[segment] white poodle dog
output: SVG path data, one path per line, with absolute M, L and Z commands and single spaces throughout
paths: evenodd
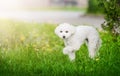
M 96 29 L 91 26 L 74 26 L 67 23 L 63 23 L 61 24 L 57 27 L 56 26 L 55 32 L 60 38 L 64 40 L 65 46 L 65 48 L 63 50 L 63 54 L 67 54 L 69 57 L 71 61 L 75 59 L 75 53 L 78 49 L 79 50 L 80 47 L 85 41 L 88 47 L 89 52 L 89 56 L 90 58 L 94 58 L 96 55 L 99 49 L 101 44 L 101 40 L 98 33 Z

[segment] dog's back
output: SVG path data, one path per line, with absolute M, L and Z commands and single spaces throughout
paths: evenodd
M 86 37 L 88 37 L 89 35 L 93 36 L 91 35 L 97 35 L 98 36 L 99 35 L 96 29 L 97 28 L 95 28 L 91 26 L 76 26 L 76 35 L 78 36 L 79 34 L 79 38 L 80 37 L 84 35 Z

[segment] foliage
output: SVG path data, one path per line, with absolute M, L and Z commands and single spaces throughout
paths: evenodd
M 104 8 L 105 14 L 105 20 L 106 20 L 102 25 L 102 27 L 106 30 L 107 30 L 113 34 L 115 35 L 113 36 L 116 36 L 120 34 L 120 1 L 118 0 L 99 0 L 99 6 Z
M 96 14 L 99 13 L 97 14 L 103 13 L 103 8 L 98 6 L 99 4 L 98 0 L 88 0 L 88 8 L 87 12 L 90 13 Z
M 70 62 L 68 58 L 68 56 L 63 55 L 62 50 L 64 46 L 63 41 L 54 34 L 54 30 L 56 26 L 52 24 L 47 24 L 27 23 L 10 21 L 2 21 L 4 20 L 0 21 L 0 76 L 102 76 L 120 76 L 120 47 L 119 49 L 120 43 L 120 35 L 118 39 L 117 37 L 118 42 L 114 42 L 113 39 L 113 37 L 108 33 L 101 33 L 100 35 L 102 39 L 102 46 L 100 49 L 100 55 L 93 60 L 88 57 L 88 53 L 87 48 L 84 44 L 81 48 L 79 52 L 78 50 L 76 54 L 76 59 L 74 62 Z

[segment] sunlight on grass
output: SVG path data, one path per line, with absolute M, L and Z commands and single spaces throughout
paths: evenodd
M 54 31 L 50 31 L 53 30 L 54 30 L 55 26 L 51 24 L 36 24 L 22 23 L 18 22 L 18 23 L 11 21 L 1 21 L 0 30 L 1 30 L 0 33 L 0 47 L 1 51 L 3 54 L 3 56 L 5 52 L 6 53 L 10 51 L 12 52 L 12 50 L 15 51 L 13 50 L 17 50 L 21 51 L 19 49 L 23 50 L 27 50 L 31 48 L 33 50 L 31 51 L 37 52 L 44 51 L 42 52 L 48 51 L 46 52 L 51 52 L 55 50 L 57 50 L 53 47 L 57 45 L 54 44 L 58 44 L 57 40 L 56 42 L 51 42 L 51 38 L 53 41 L 55 37 L 56 38 L 55 34 L 54 36 Z M 47 30 L 46 28 L 47 26 Z M 8 54 L 10 54 L 9 52 Z M 62 45 L 62 42 L 61 43 Z
M 102 46 L 100 50 L 100 55 L 93 60 L 92 60 L 88 57 L 88 53 L 86 45 L 84 45 L 79 49 L 81 50 L 76 53 L 76 59 L 74 62 L 70 62 L 67 56 L 63 55 L 62 52 L 64 45 L 63 41 L 57 37 L 54 33 L 54 30 L 56 26 L 55 24 L 46 24 L 30 23 L 18 22 L 7 20 L 0 20 L 0 75 L 3 76 L 13 75 L 17 76 L 19 75 L 36 76 L 43 75 L 41 76 L 47 75 L 54 76 L 67 76 L 80 75 L 85 76 L 83 75 L 90 76 L 102 76 L 100 75 L 107 76 L 114 76 L 112 75 L 119 76 L 120 74 L 120 69 L 119 71 L 120 65 L 120 58 L 119 60 L 120 52 L 120 47 L 119 49 L 120 43 L 120 37 L 118 37 L 117 42 L 113 41 L 113 37 L 107 33 L 102 33 L 101 31 L 100 37 L 101 35 L 103 41 Z

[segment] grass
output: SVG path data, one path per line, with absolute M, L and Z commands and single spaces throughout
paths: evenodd
M 75 61 L 74 62 L 70 62 L 68 58 L 68 56 L 63 55 L 62 50 L 64 46 L 64 45 L 63 41 L 54 34 L 54 30 L 56 26 L 55 24 L 42 24 L 32 23 L 16 22 L 8 20 L 0 20 L 0 76 L 114 76 L 120 76 L 120 37 L 118 37 L 117 42 L 113 41 L 113 37 L 108 33 L 100 33 L 100 35 L 103 41 L 102 46 L 100 49 L 100 55 L 93 60 L 92 60 L 88 57 L 88 53 L 87 48 L 84 44 L 80 49 L 80 51 L 77 51 L 76 55 L 77 57 Z

